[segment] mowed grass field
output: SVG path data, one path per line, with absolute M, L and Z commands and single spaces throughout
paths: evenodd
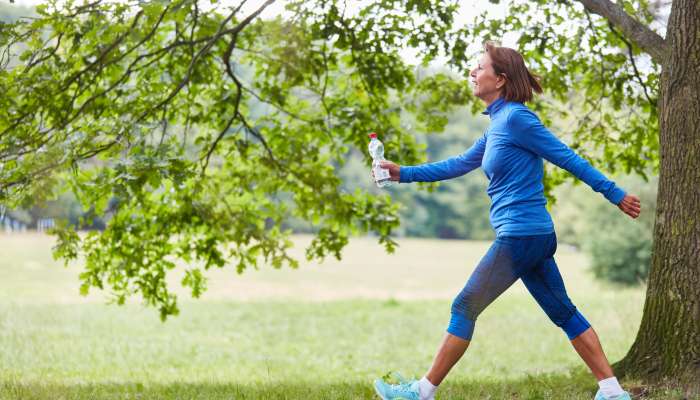
M 211 271 L 208 292 L 200 299 L 191 299 L 187 291 L 179 290 L 181 314 L 162 323 L 156 310 L 142 307 L 137 300 L 124 306 L 108 305 L 109 293 L 93 292 L 85 298 L 78 295 L 80 265 L 63 266 L 51 258 L 52 237 L 32 233 L 0 236 L 0 399 L 375 399 L 371 381 L 393 370 L 410 377 L 420 377 L 428 368 L 448 322 L 451 302 L 491 243 L 483 242 L 400 239 L 397 253 L 388 256 L 373 238 L 353 238 L 341 262 L 331 258 L 321 265 L 302 262 L 299 270 L 262 268 L 237 275 L 234 268 Z M 519 281 L 480 316 L 471 347 L 438 391 L 437 399 L 592 399 L 597 385 L 571 347 L 563 332 L 551 323 Z M 583 255 L 561 244 L 556 257 L 573 301 L 594 326 L 611 361 L 622 357 L 633 341 L 642 314 L 644 288 L 620 288 L 592 280 Z M 297 236 L 295 252 L 303 262 L 303 249 L 310 237 Z M 674 395 L 659 392 L 645 398 L 670 399 Z M 171 279 L 177 287 L 178 272 Z

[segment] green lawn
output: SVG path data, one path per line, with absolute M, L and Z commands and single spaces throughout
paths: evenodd
M 107 293 L 92 293 L 86 298 L 78 296 L 79 265 L 64 268 L 50 258 L 51 237 L 36 234 L 0 235 L 0 399 L 373 399 L 371 380 L 394 369 L 418 378 L 425 372 L 442 337 L 449 315 L 449 305 L 490 243 L 402 239 L 396 255 L 386 255 L 373 239 L 354 238 L 341 261 L 330 260 L 322 265 L 303 264 L 298 271 L 263 268 L 238 275 L 231 269 L 212 272 L 209 291 L 201 300 L 191 300 L 185 291 L 180 293 L 181 315 L 161 324 L 156 310 L 144 308 L 137 302 L 123 306 L 105 305 Z M 441 387 L 437 399 L 592 399 L 596 382 L 586 371 L 562 332 L 549 321 L 521 284 L 517 283 L 480 316 L 472 346 Z M 582 255 L 560 245 L 557 258 L 572 299 L 597 330 L 611 360 L 621 358 L 633 340 L 642 313 L 643 289 L 616 289 L 592 280 Z M 681 397 L 660 393 L 646 398 L 668 399 Z M 296 237 L 300 247 L 310 238 Z

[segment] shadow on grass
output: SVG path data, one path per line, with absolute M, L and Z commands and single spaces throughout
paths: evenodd
M 248 384 L 226 383 L 187 383 L 175 382 L 167 384 L 133 383 L 92 383 L 78 384 L 22 382 L 3 379 L 0 384 L 0 400 L 37 400 L 41 399 L 62 400 L 104 399 L 135 400 L 184 400 L 203 399 L 211 400 L 228 399 L 242 400 L 297 399 L 313 400 L 320 399 L 377 399 L 371 383 L 367 381 L 328 383 L 290 382 Z M 481 380 L 447 381 L 439 388 L 436 400 L 454 399 L 473 400 L 495 399 L 522 400 L 592 400 L 598 387 L 591 375 L 581 369 L 567 374 L 551 374 L 531 375 L 515 380 Z M 641 393 L 641 387 L 635 387 L 636 399 L 653 400 L 679 400 L 688 398 L 667 389 L 645 390 Z

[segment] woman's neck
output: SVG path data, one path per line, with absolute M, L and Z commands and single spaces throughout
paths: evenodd
M 500 91 L 490 94 L 485 96 L 481 98 L 486 104 L 487 107 L 497 100 L 501 97 L 501 95 Z

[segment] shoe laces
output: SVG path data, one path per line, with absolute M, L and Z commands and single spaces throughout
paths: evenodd
M 396 391 L 404 393 L 409 393 L 413 392 L 411 387 L 413 382 L 404 382 L 397 384 L 393 385 L 393 389 Z

